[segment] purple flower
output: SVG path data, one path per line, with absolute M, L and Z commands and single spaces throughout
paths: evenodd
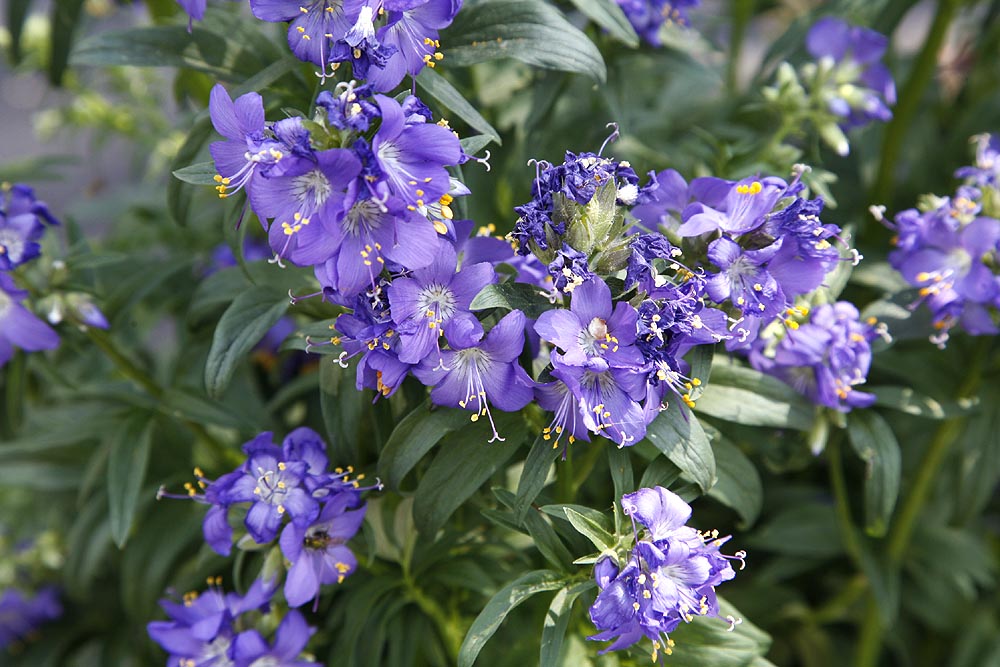
M 688 237 L 719 230 L 735 235 L 749 233 L 764 224 L 766 215 L 771 212 L 778 200 L 786 193 L 788 186 L 782 179 L 773 176 L 760 179 L 752 177 L 736 182 L 710 177 L 692 180 L 690 190 L 696 201 L 683 211 L 683 223 L 678 230 L 679 236 Z
M 655 174 L 656 188 L 648 188 L 640 195 L 631 211 L 632 214 L 646 230 L 655 231 L 664 225 L 675 229 L 680 220 L 682 213 L 690 201 L 690 197 L 688 193 L 688 184 L 678 172 L 672 169 L 668 169 Z
M 0 650 L 4 650 L 16 642 L 24 641 L 42 625 L 58 618 L 62 615 L 62 607 L 59 601 L 59 591 L 53 587 L 45 587 L 29 597 L 16 588 L 6 588 L 0 596 Z
M 663 25 L 673 23 L 683 26 L 688 24 L 687 9 L 700 5 L 700 0 L 616 0 L 635 30 L 646 42 L 655 47 L 661 46 L 660 30 Z
M 450 129 L 426 121 L 422 114 L 405 115 L 403 107 L 393 99 L 379 94 L 375 99 L 382 115 L 382 124 L 372 140 L 372 150 L 381 178 L 374 186 L 374 194 L 383 200 L 389 195 L 394 195 L 415 209 L 427 203 L 436 201 L 449 192 L 450 179 L 445 166 L 459 164 L 462 154 L 458 138 Z
M 838 65 L 838 75 L 828 77 L 828 82 L 822 94 L 831 112 L 843 119 L 841 125 L 845 128 L 865 125 L 874 120 L 885 122 L 892 118 L 892 114 L 888 107 L 894 104 L 896 99 L 895 85 L 890 71 L 880 61 L 888 45 L 888 38 L 875 31 L 857 26 L 852 26 L 838 18 L 826 17 L 814 23 L 806 38 L 806 47 L 810 54 L 817 59 L 827 58 Z
M 560 293 L 571 292 L 586 281 L 600 279 L 590 270 L 587 255 L 563 243 L 562 248 L 556 252 L 555 258 L 546 268 L 551 280 L 551 288 Z
M 821 198 L 810 200 L 798 198 L 782 211 L 770 215 L 764 229 L 774 238 L 781 239 L 781 247 L 768 264 L 768 271 L 780 285 L 783 293 L 790 298 L 813 291 L 821 285 L 825 277 L 842 259 L 837 248 L 830 240 L 839 241 L 840 228 L 831 224 L 825 224 L 819 219 L 824 203 Z
M 588 638 L 601 641 L 615 640 L 601 653 L 628 648 L 645 637 L 653 641 L 653 660 L 657 660 L 660 651 L 670 655 L 674 642 L 667 636 L 682 622 L 689 622 L 696 616 L 719 617 L 715 587 L 736 575 L 729 562 L 731 558 L 743 562 L 746 553 L 740 552 L 734 557 L 723 556 L 718 549 L 729 538 L 720 538 L 716 531 L 703 534 L 685 525 L 691 514 L 691 508 L 675 494 L 661 487 L 642 488 L 621 498 L 624 513 L 632 518 L 637 539 L 623 566 L 611 557 L 602 558 L 595 567 L 595 576 L 600 592 L 590 610 L 590 618 L 600 632 Z M 731 629 L 741 621 L 728 617 Z M 641 534 L 636 522 L 644 528 Z
M 256 182 L 250 194 L 251 205 L 261 219 L 273 218 L 268 230 L 269 244 L 279 258 L 286 258 L 301 266 L 309 266 L 324 262 L 336 252 L 342 240 L 342 231 L 338 224 L 345 214 L 345 190 L 361 171 L 361 164 L 349 149 L 331 149 L 315 153 L 314 158 L 293 157 L 282 175 L 263 178 Z
M 748 316 L 763 318 L 773 317 L 785 306 L 786 300 L 781 287 L 765 266 L 780 249 L 781 243 L 777 242 L 758 250 L 744 250 L 738 243 L 727 237 L 721 237 L 711 242 L 708 247 L 708 259 L 720 269 L 719 273 L 709 276 L 706 282 L 706 292 L 715 303 L 728 302 Z
M 613 305 L 609 287 L 601 279 L 593 278 L 574 289 L 570 309 L 555 309 L 544 312 L 535 324 L 535 330 L 541 337 L 557 346 L 563 353 L 559 359 L 565 364 L 602 371 L 610 365 L 619 368 L 634 368 L 642 364 L 642 357 L 638 349 L 634 347 L 637 316 L 636 310 L 626 301 Z
M 237 667 L 320 667 L 320 663 L 298 659 L 315 630 L 308 626 L 304 618 L 298 611 L 293 609 L 288 612 L 277 629 L 273 643 L 269 645 L 257 630 L 249 630 L 236 636 L 232 649 L 232 664 Z
M 567 441 L 563 455 L 565 459 L 566 447 L 579 439 L 590 442 L 589 432 L 580 403 L 565 382 L 561 380 L 536 385 L 535 396 L 540 407 L 553 413 L 553 418 L 547 427 L 543 428 L 542 436 L 545 441 L 553 440 L 553 449 L 557 449 L 563 436 L 567 435 Z
M 250 5 L 254 16 L 261 20 L 271 22 L 290 22 L 287 37 L 289 46 L 295 56 L 301 60 L 315 64 L 325 73 L 334 43 L 343 39 L 354 22 L 354 18 L 348 16 L 344 8 L 345 0 L 314 0 L 310 1 L 294 0 L 251 0 Z
M 358 86 L 355 81 L 338 83 L 334 92 L 324 91 L 319 94 L 316 101 L 317 107 L 326 109 L 328 122 L 334 127 L 359 133 L 367 131 L 374 120 L 381 116 L 378 107 L 369 99 L 373 91 L 369 84 Z
M 406 363 L 419 363 L 438 348 L 438 338 L 444 332 L 443 327 L 458 313 L 467 311 L 474 297 L 487 285 L 496 281 L 496 275 L 492 266 L 484 262 L 464 267 L 456 273 L 456 253 L 451 244 L 441 239 L 433 261 L 429 266 L 413 271 L 411 277 L 395 279 L 387 289 L 392 319 L 401 338 L 399 359 Z
M 442 56 L 437 50 L 439 46 L 438 31 L 450 25 L 462 4 L 462 0 L 426 0 L 422 2 L 386 2 L 385 5 L 398 5 L 402 11 L 390 11 L 387 25 L 378 30 L 378 40 L 384 45 L 393 49 L 393 53 L 382 68 L 368 69 L 368 79 L 377 91 L 388 91 L 396 87 L 407 73 L 415 77 L 425 66 L 433 67 Z
M 150 622 L 147 626 L 147 631 L 151 638 L 171 655 L 171 665 L 190 665 L 196 667 L 225 667 L 233 664 L 232 655 L 235 621 L 244 613 L 265 608 L 269 604 L 274 583 L 256 579 L 244 597 L 234 593 L 223 593 L 219 588 L 213 587 L 200 594 L 192 592 L 185 595 L 181 603 L 162 599 L 160 603 L 170 620 Z
M 647 415 L 641 404 L 646 396 L 646 375 L 636 370 L 604 366 L 602 370 L 564 364 L 559 353 L 553 353 L 551 357 L 552 365 L 552 376 L 563 382 L 576 401 L 583 424 L 590 432 L 604 436 L 616 443 L 619 447 L 628 446 L 642 439 L 646 434 Z
M 758 370 L 778 377 L 817 404 L 845 412 L 857 407 L 867 407 L 875 401 L 875 395 L 858 391 L 856 387 L 865 382 L 871 361 L 871 341 L 884 333 L 884 329 L 871 322 L 861 322 L 856 308 L 848 302 L 819 305 L 812 313 L 809 322 L 801 325 L 792 323 L 783 337 L 776 344 L 767 337 L 761 337 L 755 343 L 749 355 L 750 363 Z
M 43 223 L 57 224 L 56 220 L 52 217 L 44 203 L 36 200 L 32 188 L 22 184 L 0 186 L 0 271 L 10 271 L 40 255 L 39 241 L 45 230 Z
M 964 179 L 980 187 L 1000 187 L 1000 137 L 989 134 L 981 134 L 972 138 L 977 147 L 975 165 L 960 168 L 956 171 L 955 176 Z
M 480 416 L 486 416 L 494 430 L 491 442 L 502 439 L 496 430 L 488 404 L 508 412 L 516 411 L 525 406 L 533 397 L 533 382 L 517 361 L 524 347 L 525 316 L 516 309 L 503 317 L 483 339 L 483 327 L 474 316 L 466 313 L 454 318 L 444 327 L 445 335 L 451 349 L 441 352 L 441 359 L 426 358 L 413 372 L 424 384 L 432 386 L 431 399 L 435 404 L 465 409 L 473 412 L 472 421 L 477 421 Z
M 283 555 L 291 563 L 284 589 L 285 597 L 291 607 L 298 607 L 317 597 L 321 585 L 340 583 L 353 572 L 357 565 L 357 560 L 346 544 L 359 530 L 365 515 L 366 507 L 350 510 L 360 502 L 359 495 L 354 490 L 345 490 L 335 494 L 327 500 L 319 516 L 314 523 L 306 527 L 292 523 L 284 528 L 279 541 Z
M 19 303 L 27 297 L 27 292 L 17 289 L 13 279 L 6 274 L 0 272 L 0 366 L 6 364 L 13 355 L 15 346 L 28 351 L 50 350 L 58 347 L 60 340 L 56 332 Z

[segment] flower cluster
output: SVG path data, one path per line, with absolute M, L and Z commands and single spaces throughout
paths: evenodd
M 282 554 L 290 565 L 283 589 L 289 606 L 299 607 L 316 598 L 322 585 L 340 583 L 355 570 L 358 561 L 346 544 L 359 530 L 366 508 L 361 499 L 361 492 L 375 487 L 362 487 L 363 473 L 351 478 L 353 468 L 329 470 L 325 444 L 319 435 L 310 429 L 303 427 L 290 432 L 279 448 L 270 432 L 263 433 L 242 446 L 247 459 L 239 468 L 214 480 L 208 479 L 196 468 L 197 484 L 186 484 L 188 497 L 211 506 L 204 519 L 203 530 L 206 542 L 220 555 L 229 555 L 233 542 L 233 528 L 228 518 L 236 510 L 245 510 L 243 524 L 251 541 L 257 544 L 269 544 L 277 538 Z M 172 497 L 161 490 L 160 496 Z
M 11 273 L 22 265 L 38 257 L 41 251 L 39 242 L 45 231 L 45 226 L 58 224 L 44 203 L 36 199 L 33 189 L 26 185 L 5 183 L 0 186 L 0 366 L 4 365 L 13 355 L 15 346 L 30 351 L 49 350 L 59 346 L 59 335 L 21 304 L 28 296 L 28 291 L 19 289 Z
M 632 520 L 636 541 L 625 559 L 607 556 L 596 563 L 594 574 L 600 591 L 590 610 L 590 617 L 599 632 L 588 639 L 614 642 L 601 653 L 630 647 L 645 637 L 653 641 L 653 661 L 657 660 L 661 650 L 667 655 L 671 654 L 674 643 L 668 636 L 683 622 L 690 622 L 695 616 L 720 617 L 715 587 L 736 575 L 729 561 L 736 560 L 744 564 L 745 552 L 738 552 L 734 557 L 723 555 L 719 549 L 729 538 L 719 536 L 718 532 L 704 533 L 685 525 L 691 516 L 691 507 L 677 495 L 662 487 L 643 488 L 622 497 L 622 509 Z M 728 616 L 731 628 L 741 621 Z
M 273 641 L 269 644 L 254 626 L 262 613 L 269 610 L 273 587 L 262 579 L 256 580 L 244 595 L 222 592 L 219 578 L 209 578 L 209 589 L 201 593 L 193 592 L 185 594 L 180 602 L 167 599 L 159 601 L 170 620 L 150 622 L 147 627 L 150 637 L 171 655 L 169 664 L 181 667 L 249 667 L 257 665 L 280 665 L 290 667 L 318 667 L 319 663 L 299 658 L 315 630 L 307 625 L 303 616 L 296 610 L 288 611 L 276 629 Z
M 865 383 L 871 360 L 871 341 L 876 337 L 888 335 L 885 325 L 872 318 L 862 322 L 854 304 L 843 302 L 819 305 L 810 313 L 805 307 L 799 308 L 799 315 L 810 319 L 802 325 L 793 319 L 788 327 L 770 326 L 755 342 L 749 354 L 749 360 L 754 368 L 781 379 L 817 404 L 845 412 L 853 408 L 866 407 L 874 403 L 875 395 L 855 390 L 856 386 Z
M 662 45 L 661 28 L 668 24 L 677 24 L 685 27 L 689 22 L 687 10 L 700 4 L 700 0 L 616 0 L 617 4 L 621 7 L 627 18 L 641 38 L 651 45 L 657 47 Z
M 996 138 L 989 135 L 975 138 L 978 144 L 976 164 L 958 170 L 955 175 L 966 180 L 951 197 L 927 196 L 918 209 L 908 209 L 897 214 L 889 224 L 895 231 L 894 249 L 889 255 L 890 264 L 913 286 L 919 288 L 919 303 L 926 304 L 932 314 L 935 331 L 930 340 L 943 348 L 952 329 L 959 325 L 971 335 L 996 335 L 1000 330 L 997 325 L 1000 302 L 1000 191 L 998 176 L 1000 161 L 1000 147 Z

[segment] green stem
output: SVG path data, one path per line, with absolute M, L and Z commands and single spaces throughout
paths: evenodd
M 843 470 L 843 464 L 841 454 L 841 445 L 842 437 L 839 433 L 828 442 L 826 450 L 829 460 L 829 475 L 835 498 L 835 508 L 838 527 L 844 546 L 852 560 L 860 569 L 861 557 L 861 546 L 853 522 L 850 509 L 848 492 Z
M 734 94 L 738 85 L 738 71 L 746 29 L 754 10 L 754 0 L 732 0 L 732 7 L 731 12 L 732 18 L 731 25 L 729 58 L 727 72 L 727 88 Z
M 868 582 L 864 575 L 858 574 L 841 588 L 840 592 L 812 614 L 812 620 L 817 625 L 842 622 L 847 612 L 868 590 Z
M 953 443 L 963 431 L 965 418 L 960 416 L 942 422 L 935 434 L 922 459 L 904 502 L 892 525 L 887 538 L 887 554 L 890 564 L 894 569 L 899 567 L 908 548 L 917 520 L 933 487 L 933 483 L 944 459 Z M 876 601 L 871 594 L 862 622 L 855 667 L 875 667 L 879 658 L 884 630 Z M 992 337 L 982 337 L 978 340 L 970 365 L 970 373 L 959 389 L 957 398 L 966 398 L 974 394 L 980 385 L 993 343 Z
M 924 45 L 915 62 L 910 75 L 902 89 L 898 102 L 893 110 L 893 118 L 886 129 L 883 142 L 881 161 L 871 200 L 877 202 L 886 202 L 891 192 L 895 167 L 913 116 L 919 110 L 925 88 L 933 77 L 937 62 L 937 55 L 952 20 L 959 4 L 960 0 L 939 0 L 935 16 Z

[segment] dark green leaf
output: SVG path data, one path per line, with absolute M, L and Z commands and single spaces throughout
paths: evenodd
M 699 486 L 703 492 L 707 492 L 716 482 L 715 459 L 709 439 L 695 415 L 689 412 L 683 413 L 678 401 L 672 401 L 667 409 L 661 412 L 647 428 L 646 438 L 685 474 Z
M 417 85 L 455 114 L 471 127 L 498 144 L 502 143 L 499 134 L 492 126 L 462 95 L 449 81 L 430 68 L 425 68 L 416 79 Z
M 696 410 L 720 419 L 746 425 L 809 430 L 813 423 L 815 408 L 807 399 L 780 380 L 757 371 L 728 361 L 714 363 L 712 370 L 712 381 L 697 402 Z
M 90 36 L 79 44 L 72 54 L 72 65 L 160 67 L 190 68 L 226 80 L 241 80 L 257 72 L 267 64 L 261 61 L 252 45 L 244 44 L 202 27 L 194 27 L 190 33 L 184 25 L 136 28 L 114 31 L 103 31 Z
M 619 5 L 612 0 L 570 0 L 574 5 L 585 15 L 610 34 L 614 38 L 633 48 L 639 46 L 639 38 L 630 22 Z
M 822 557 L 833 556 L 842 553 L 843 549 L 837 527 L 836 517 L 832 505 L 815 503 L 801 503 L 783 510 L 779 513 L 766 525 L 759 529 L 753 538 L 751 544 L 758 548 L 796 556 Z
M 559 667 L 562 663 L 562 646 L 575 601 L 581 595 L 597 585 L 592 581 L 586 581 L 559 590 L 554 597 L 550 605 L 542 627 L 539 667 Z
M 379 463 L 379 474 L 389 488 L 397 490 L 403 479 L 417 463 L 426 454 L 445 436 L 469 423 L 469 412 L 457 409 L 441 408 L 431 411 L 429 401 L 425 401 L 400 421 L 392 432 L 380 456 Z
M 631 460 L 629 454 L 630 450 L 625 448 L 607 447 L 608 460 L 614 491 L 614 496 L 616 500 L 621 498 L 625 494 L 635 492 L 635 484 L 633 470 Z
M 74 41 L 84 0 L 61 0 L 52 4 L 50 49 L 48 74 L 50 82 L 55 86 L 60 86 L 69 60 L 70 50 Z
M 242 429 L 263 430 L 265 424 L 260 421 L 258 416 L 250 414 L 239 414 L 231 408 L 196 391 L 177 388 L 171 388 L 166 390 L 161 398 L 160 408 L 165 414 L 205 425 L 215 425 L 227 428 Z
M 709 382 L 715 350 L 715 345 L 698 345 L 685 356 L 691 367 L 690 375 L 692 379 L 697 378 L 705 387 Z
M 527 434 L 527 426 L 519 413 L 497 413 L 492 416 L 497 429 L 506 441 L 488 442 L 492 434 L 488 419 L 483 419 L 449 435 L 441 444 L 437 455 L 429 466 L 416 491 L 414 507 L 414 517 L 418 528 L 424 535 L 433 536 L 451 514 L 490 478 L 519 448 Z
M 218 397 L 223 393 L 238 365 L 249 351 L 261 340 L 266 333 L 285 313 L 289 304 L 287 294 L 271 286 L 255 286 L 240 294 L 223 314 L 215 331 L 205 370 L 205 384 L 208 394 L 213 397 Z
M 140 499 L 139 495 L 143 483 L 152 446 L 152 433 L 153 423 L 147 414 L 138 414 L 125 421 L 113 436 L 108 463 L 108 492 L 110 528 L 113 541 L 119 548 L 123 547 L 128 538 Z
M 873 536 L 882 536 L 886 532 L 899 492 L 901 469 L 901 455 L 899 445 L 891 428 L 878 413 L 868 410 L 855 410 L 848 415 L 848 432 L 851 443 L 856 453 L 866 463 L 865 502 L 866 531 Z
M 585 34 L 568 22 L 556 8 L 546 3 L 535 0 L 488 0 L 463 8 L 452 25 L 442 36 L 447 63 L 462 66 L 503 58 L 514 58 L 537 67 L 582 73 L 600 81 L 606 79 L 606 67 L 599 51 Z
M 646 466 L 640 481 L 639 488 L 658 486 L 669 487 L 680 477 L 681 471 L 675 464 L 665 457 L 658 456 Z
M 178 151 L 171 165 L 171 169 L 175 171 L 185 168 L 197 157 L 203 146 L 213 132 L 213 127 L 207 113 L 194 123 L 186 139 Z M 169 179 L 166 192 L 168 209 L 173 220 L 181 226 L 186 226 L 190 209 L 191 201 L 194 190 L 185 186 L 180 179 Z
M 521 520 L 544 486 L 553 461 L 558 455 L 560 451 L 559 447 L 553 447 L 549 444 L 551 440 L 546 440 L 543 436 L 539 436 L 533 444 L 525 460 L 518 483 L 515 503 L 512 508 L 517 518 Z
M 461 646 L 458 657 L 458 667 L 472 667 L 481 650 L 496 631 L 509 613 L 516 607 L 534 595 L 543 592 L 562 588 L 565 581 L 559 574 L 548 570 L 536 570 L 521 576 L 496 593 L 477 617 L 470 628 Z
M 759 473 L 753 464 L 739 448 L 721 437 L 712 441 L 716 457 L 718 481 L 707 494 L 738 512 L 744 528 L 755 522 L 761 510 L 763 502 L 763 488 Z
M 332 360 L 326 359 L 321 362 L 319 374 L 320 395 L 322 416 L 327 433 L 330 453 L 336 460 L 349 461 L 357 460 L 362 444 L 360 436 L 367 416 L 371 414 L 369 406 L 371 399 L 368 392 L 358 391 L 356 387 L 356 360 L 345 369 Z
M 20 61 L 21 55 L 20 41 L 24 23 L 31 0 L 8 0 L 7 4 L 6 19 L 6 23 L 10 36 L 10 51 L 12 64 L 17 65 Z
M 178 179 L 184 182 L 196 185 L 215 185 L 214 177 L 219 173 L 216 171 L 214 161 L 208 161 L 199 163 L 173 171 L 173 175 Z
M 537 319 L 542 313 L 552 309 L 552 305 L 536 286 L 524 283 L 510 282 L 495 284 L 490 284 L 483 288 L 473 300 L 470 306 L 470 310 L 482 310 L 490 308 L 498 308 L 506 310 L 520 310 L 530 319 Z

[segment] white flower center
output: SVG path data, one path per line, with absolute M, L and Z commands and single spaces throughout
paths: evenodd
M 419 309 L 427 314 L 427 316 L 438 320 L 443 320 L 448 318 L 456 311 L 456 300 L 454 295 L 448 287 L 437 284 L 433 284 L 421 290 L 418 300 Z
M 23 238 L 15 231 L 11 229 L 0 229 L 0 254 L 5 254 L 9 257 L 11 262 L 15 264 L 20 262 L 23 256 L 25 245 Z
M 304 205 L 309 205 L 312 210 L 317 210 L 323 205 L 331 193 L 333 188 L 326 176 L 320 170 L 312 170 L 293 179 L 293 194 L 298 201 Z

